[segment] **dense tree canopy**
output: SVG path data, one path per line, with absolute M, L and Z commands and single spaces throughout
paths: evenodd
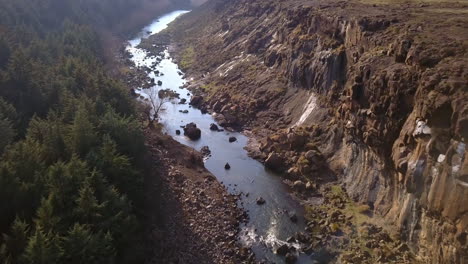
M 109 77 L 103 69 L 101 54 L 102 48 L 97 33 L 97 27 L 109 27 L 124 16 L 125 12 L 136 9 L 145 0 L 0 0 L 0 233 L 0 263 L 137 263 L 141 257 L 138 248 L 141 237 L 140 212 L 142 205 L 142 170 L 141 161 L 145 151 L 140 126 L 136 120 L 134 103 L 124 85 L 118 81 Z

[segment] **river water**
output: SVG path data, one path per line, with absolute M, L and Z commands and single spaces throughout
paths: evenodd
M 232 194 L 245 193 L 241 197 L 242 205 L 249 215 L 249 221 L 241 226 L 239 239 L 245 246 L 250 246 L 258 259 L 276 263 L 283 263 L 285 259 L 272 253 L 279 246 L 286 243 L 287 238 L 304 229 L 303 207 L 291 197 L 288 187 L 282 182 L 280 177 L 267 169 L 259 162 L 249 157 L 245 149 L 248 139 L 244 134 L 235 132 L 214 132 L 209 129 L 211 123 L 216 123 L 213 117 L 208 114 L 202 114 L 200 110 L 192 108 L 187 104 L 178 104 L 178 100 L 164 104 L 163 111 L 159 113 L 159 121 L 163 124 L 165 132 L 181 143 L 198 150 L 205 146 L 210 148 L 212 156 L 205 160 L 205 167 L 218 178 L 228 189 Z M 177 65 L 170 57 L 166 49 L 165 55 L 156 68 L 163 76 L 157 75 L 152 71 L 148 76 L 162 82 L 162 86 L 155 86 L 149 89 L 137 89 L 137 93 L 144 97 L 148 97 L 152 88 L 156 93 L 160 89 L 171 89 L 180 94 L 180 99 L 185 98 L 189 103 L 191 94 L 188 90 L 181 88 L 186 82 L 183 75 Z M 172 12 L 160 17 L 144 28 L 140 34 L 134 39 L 130 40 L 127 50 L 133 55 L 132 59 L 136 66 L 146 66 L 150 67 L 156 62 L 157 58 L 148 56 L 145 50 L 138 48 L 141 39 L 164 30 L 169 23 L 187 11 L 181 11 Z M 184 125 L 193 121 L 201 130 L 202 134 L 201 139 L 193 141 L 182 135 L 176 135 L 176 130 L 182 130 L 180 126 Z M 311 258 L 303 254 L 299 254 L 297 263 L 311 263 Z M 289 214 L 296 214 L 300 220 L 294 224 L 290 219 Z M 260 196 L 267 202 L 262 205 L 257 205 L 256 201 Z M 227 140 L 232 136 L 236 137 L 238 141 L 231 143 Z M 231 166 L 231 170 L 225 170 L 224 165 L 228 162 Z M 289 246 L 299 247 L 296 243 Z M 186 114 L 179 111 L 188 110 Z

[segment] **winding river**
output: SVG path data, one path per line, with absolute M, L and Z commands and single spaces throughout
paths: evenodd
M 247 246 L 250 246 L 258 259 L 278 263 L 284 262 L 284 258 L 278 256 L 273 253 L 278 246 L 286 243 L 287 238 L 304 229 L 303 207 L 291 197 L 288 187 L 282 182 L 279 176 L 264 168 L 263 164 L 249 157 L 245 149 L 248 139 L 244 134 L 235 132 L 214 132 L 209 129 L 211 123 L 216 123 L 213 117 L 208 114 L 202 114 L 200 110 L 192 108 L 187 104 L 178 104 L 177 100 L 163 106 L 163 111 L 159 114 L 159 118 L 164 127 L 166 133 L 178 141 L 195 149 L 199 150 L 204 146 L 208 146 L 213 154 L 205 162 L 206 168 L 234 194 L 243 193 L 248 195 L 241 195 L 242 205 L 249 215 L 249 221 L 241 226 L 239 237 L 240 242 Z M 162 86 L 155 86 L 149 89 L 137 89 L 137 93 L 144 97 L 148 96 L 148 91 L 168 88 L 180 94 L 180 99 L 184 98 L 189 102 L 191 94 L 188 90 L 181 88 L 186 82 L 176 63 L 172 60 L 166 49 L 165 55 L 158 65 L 156 69 L 164 75 L 157 75 L 152 71 L 148 76 L 162 82 Z M 149 56 L 144 49 L 137 48 L 142 39 L 159 32 L 166 28 L 168 24 L 179 16 L 187 12 L 182 10 L 172 12 L 160 17 L 144 28 L 140 34 L 134 39 L 130 40 L 127 50 L 133 55 L 132 59 L 136 66 L 146 66 L 151 67 L 158 58 Z M 193 121 L 201 129 L 202 135 L 200 140 L 193 141 L 182 135 L 176 135 L 176 130 L 183 130 L 179 127 Z M 303 254 L 299 254 L 297 263 L 310 263 L 311 258 Z M 292 223 L 289 214 L 296 214 L 300 220 L 296 223 Z M 256 201 L 260 196 L 267 202 L 262 205 L 257 205 Z M 231 143 L 227 140 L 232 136 L 236 137 L 238 141 Z M 227 161 L 231 166 L 231 170 L 225 170 L 224 166 Z M 296 243 L 289 246 L 299 247 Z M 188 114 L 179 111 L 188 110 Z

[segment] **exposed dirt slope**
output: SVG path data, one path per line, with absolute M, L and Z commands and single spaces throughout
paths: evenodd
M 173 40 L 175 55 L 184 69 L 194 78 L 191 88 L 199 91 L 205 100 L 201 107 L 217 114 L 219 120 L 226 126 L 251 128 L 260 144 L 251 152 L 269 166 L 285 172 L 292 179 L 320 183 L 337 178 L 344 186 L 348 194 L 356 201 L 365 203 L 396 226 L 402 236 L 422 259 L 431 263 L 468 263 L 468 161 L 466 157 L 468 128 L 468 4 L 452 1 L 393 2 L 383 1 L 265 1 L 237 0 L 233 1 L 210 1 L 199 9 L 182 17 L 164 33 Z M 151 49 L 151 40 L 143 44 Z

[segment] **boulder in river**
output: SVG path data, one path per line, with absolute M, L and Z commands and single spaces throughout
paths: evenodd
M 181 133 L 181 131 L 180 130 L 176 130 L 176 135 L 180 135 Z
M 157 82 L 158 86 L 162 86 L 162 81 L 161 80 L 157 80 L 159 81 Z
M 180 113 L 183 113 L 186 114 L 190 112 L 187 110 L 179 110 Z
M 180 99 L 179 104 L 186 104 L 186 100 L 187 101 L 185 98 L 181 98 L 183 99 Z
M 180 94 L 170 89 L 163 89 L 158 91 L 158 97 L 162 99 L 167 99 L 171 100 L 175 98 L 179 98 Z
M 184 128 L 184 135 L 188 137 L 192 140 L 196 140 L 200 139 L 201 135 L 201 130 L 198 128 L 197 127 L 195 123 L 188 123 Z
M 232 143 L 238 140 L 236 139 L 238 138 L 231 136 L 233 137 L 229 137 L 229 142 Z
M 289 216 L 289 217 L 291 221 L 291 222 L 296 223 L 297 223 L 298 219 L 297 215 L 295 213 L 291 213 Z
M 259 197 L 256 201 L 256 202 L 258 205 L 262 205 L 265 204 L 266 201 L 261 197 Z
M 198 95 L 194 96 L 191 98 L 190 105 L 192 105 L 196 107 L 200 106 L 203 100 L 203 97 Z
M 289 252 L 289 248 L 287 244 L 283 244 L 283 245 L 276 249 L 276 254 L 283 256 L 284 256 Z
M 219 128 L 216 124 L 212 123 L 210 125 L 210 130 L 215 131 L 219 131 Z
M 229 170 L 231 167 L 229 163 L 226 163 L 224 168 L 227 170 Z
M 271 169 L 279 171 L 280 170 L 284 168 L 284 160 L 281 156 L 281 155 L 275 152 L 271 152 L 265 161 L 265 166 Z

